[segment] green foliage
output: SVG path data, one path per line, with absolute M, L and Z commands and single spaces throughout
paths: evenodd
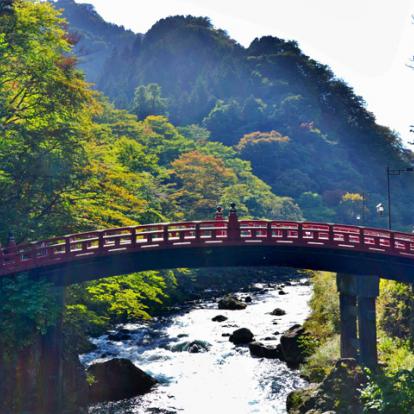
M 59 305 L 57 288 L 53 288 L 50 284 L 40 281 L 34 281 L 21 274 L 13 279 L 3 278 L 0 279 L 0 296 L 2 299 L 0 302 L 0 348 L 8 352 L 15 352 L 31 344 L 34 338 L 40 334 L 45 334 L 48 328 L 56 324 L 57 317 L 62 310 Z
M 335 363 L 340 358 L 339 340 L 340 342 L 339 335 L 335 334 L 324 341 L 325 342 L 320 341 L 312 354 L 308 356 L 305 363 L 301 367 L 301 374 L 308 378 L 310 382 L 321 382 L 331 371 Z
M 322 198 L 319 194 L 311 192 L 305 192 L 300 195 L 297 201 L 301 209 L 306 212 L 306 219 L 309 221 L 326 221 L 333 222 L 335 215 L 335 210 L 329 208 L 325 206 Z
M 158 84 L 152 83 L 145 86 L 141 85 L 136 88 L 132 105 L 132 112 L 136 114 L 139 119 L 144 119 L 150 115 L 167 115 L 167 110 L 168 104 L 166 99 L 161 97 L 161 88 Z
M 379 325 L 386 335 L 391 337 L 405 340 L 409 340 L 412 344 L 414 340 L 414 297 L 411 285 L 382 279 L 380 286 L 380 296 L 377 304 Z
M 315 337 L 323 341 L 335 334 L 339 333 L 339 302 L 336 285 L 336 279 L 335 274 L 327 272 L 315 272 L 311 280 L 312 281 L 313 291 L 311 301 L 310 299 L 311 314 L 305 323 L 305 326 L 308 332 Z
M 151 271 L 124 276 L 107 278 L 103 280 L 90 282 L 86 284 L 84 288 L 74 287 L 71 291 L 71 302 L 78 302 L 86 305 L 85 309 L 81 306 L 77 305 L 77 309 L 83 313 L 90 312 L 94 312 L 91 314 L 95 319 L 95 324 L 98 329 L 107 321 L 116 322 L 124 322 L 136 319 L 149 319 L 148 310 L 151 304 L 160 304 L 166 296 L 165 289 L 172 288 L 175 282 L 174 276 L 170 276 L 169 281 L 167 277 L 159 272 Z
M 83 143 L 87 137 L 91 115 L 95 110 L 91 93 L 75 65 L 76 61 L 69 53 L 70 44 L 57 13 L 49 4 L 18 0 L 13 3 L 14 14 L 0 14 L 0 189 L 2 196 L 0 207 L 0 238 L 4 238 L 8 230 L 13 230 L 18 240 L 52 234 L 57 225 L 61 228 L 70 223 L 68 197 L 86 178 L 84 168 L 86 161 Z
M 361 395 L 364 405 L 364 412 L 368 413 L 391 414 L 397 413 L 400 414 L 412 414 L 414 405 L 414 370 L 400 370 L 390 374 L 381 373 L 371 374 L 368 385 L 362 390 Z
M 378 345 L 379 357 L 380 361 L 385 364 L 387 372 L 396 372 L 400 370 L 414 370 L 414 354 L 408 340 L 404 340 L 387 336 L 381 331 Z

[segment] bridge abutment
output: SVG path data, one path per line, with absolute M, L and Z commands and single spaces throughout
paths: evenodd
M 363 365 L 374 368 L 377 364 L 377 345 L 376 322 L 376 298 L 379 294 L 379 277 L 374 276 L 354 275 L 339 273 L 337 275 L 337 286 L 340 297 L 340 319 L 341 341 L 341 358 L 357 358 Z

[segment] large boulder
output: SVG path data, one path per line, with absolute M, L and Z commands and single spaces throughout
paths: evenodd
M 246 344 L 252 342 L 254 336 L 252 332 L 249 329 L 245 328 L 236 329 L 230 336 L 228 340 L 237 345 L 242 344 Z
M 227 320 L 228 318 L 226 316 L 222 315 L 218 315 L 212 318 L 213 323 L 214 322 L 222 322 Z
M 88 369 L 88 375 L 92 376 L 94 382 L 90 385 L 89 392 L 89 398 L 91 403 L 110 401 L 116 401 L 129 398 L 149 392 L 153 386 L 157 383 L 157 381 L 137 367 L 129 359 L 113 359 L 106 362 L 93 364 Z
M 131 335 L 129 333 L 123 332 L 119 331 L 121 332 L 112 333 L 108 334 L 107 338 L 112 341 L 119 342 L 131 339 Z
M 266 345 L 260 342 L 254 341 L 249 344 L 249 348 L 251 355 L 260 358 L 266 358 L 273 359 L 280 358 L 281 354 L 280 345 L 276 346 L 272 346 Z
M 245 309 L 247 305 L 239 300 L 234 296 L 225 296 L 224 298 L 220 299 L 218 303 L 218 309 L 234 310 L 238 310 Z
M 271 315 L 276 316 L 281 316 L 286 315 L 286 311 L 282 310 L 284 309 L 279 308 L 275 308 L 272 312 L 270 312 Z
M 360 397 L 360 392 L 367 380 L 366 376 L 362 369 L 354 359 L 342 359 L 338 360 L 334 368 L 321 384 L 312 384 L 308 387 L 304 389 L 291 392 L 288 396 L 287 401 L 287 410 L 289 414 L 327 413 L 346 414 L 350 413 L 359 414 L 363 414 L 363 406 Z
M 301 325 L 297 324 L 285 331 L 281 337 L 280 342 L 282 354 L 282 358 L 288 363 L 293 365 L 297 365 L 303 362 L 306 356 L 306 350 L 304 346 L 304 342 L 309 335 Z

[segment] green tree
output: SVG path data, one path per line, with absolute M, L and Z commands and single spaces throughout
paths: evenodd
M 306 219 L 312 221 L 317 221 L 328 222 L 332 221 L 335 216 L 335 210 L 328 208 L 324 205 L 322 197 L 319 194 L 310 192 L 303 192 L 297 200 L 300 207 L 304 213 Z
M 19 240 L 53 234 L 57 227 L 64 231 L 65 223 L 70 224 L 68 199 L 86 178 L 84 169 L 87 160 L 83 145 L 89 134 L 89 127 L 94 109 L 93 95 L 75 66 L 76 61 L 70 54 L 71 45 L 58 14 L 50 4 L 17 0 L 13 4 L 13 14 L 0 14 L 0 190 L 2 194 L 0 205 L 0 237 L 4 238 L 7 231 L 12 230 Z
M 134 97 L 132 105 L 132 112 L 136 114 L 139 119 L 144 119 L 150 115 L 167 115 L 168 104 L 168 100 L 162 97 L 161 88 L 158 84 L 152 83 L 146 85 L 142 85 L 138 86 L 135 90 Z

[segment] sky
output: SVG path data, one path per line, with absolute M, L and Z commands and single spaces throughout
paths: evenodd
M 160 18 L 178 14 L 188 14 L 210 17 L 214 25 L 225 30 L 242 45 L 247 46 L 254 38 L 266 35 L 271 35 L 290 40 L 296 40 L 304 53 L 321 62 L 330 66 L 336 75 L 353 87 L 356 93 L 365 99 L 368 109 L 375 114 L 378 122 L 398 132 L 405 143 L 414 141 L 414 134 L 409 132 L 410 125 L 414 123 L 414 70 L 409 67 L 414 51 L 414 0 L 209 0 L 75 0 L 84 3 L 91 3 L 105 20 L 118 24 L 139 33 L 144 33 Z

